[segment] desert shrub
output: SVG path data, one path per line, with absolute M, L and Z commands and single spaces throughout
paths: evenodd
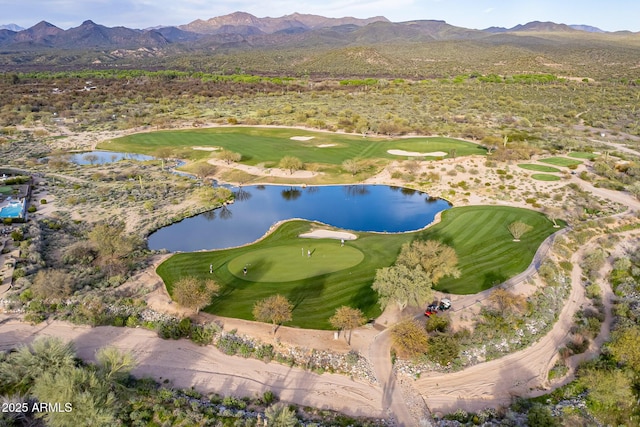
M 219 350 L 228 355 L 233 355 L 237 354 L 239 350 L 241 345 L 243 344 L 242 339 L 235 334 L 235 331 L 231 331 L 231 332 L 223 335 L 218 341 L 216 345 Z
M 175 320 L 161 321 L 156 327 L 157 332 L 159 337 L 163 339 L 179 339 L 185 337 L 183 334 L 183 328 L 181 328 L 179 322 Z
M 429 346 L 427 350 L 428 357 L 442 366 L 447 366 L 457 358 L 460 350 L 458 341 L 454 336 L 447 334 L 439 334 L 429 338 Z
M 425 328 L 427 332 L 432 332 L 436 331 L 441 332 L 445 332 L 448 328 L 450 324 L 450 320 L 446 317 L 437 315 L 439 316 L 430 316 L 425 323 Z
M 273 358 L 275 353 L 274 351 L 274 347 L 270 344 L 264 344 L 257 347 L 254 353 L 255 357 L 264 361 L 267 362 L 271 361 Z
M 205 325 L 191 325 L 190 337 L 193 342 L 199 345 L 203 346 L 211 344 L 216 334 L 219 333 L 220 329 L 216 324 L 209 324 Z

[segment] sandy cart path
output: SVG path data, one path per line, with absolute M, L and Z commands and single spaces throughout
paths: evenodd
M 382 408 L 382 391 L 368 383 L 351 379 L 343 375 L 325 373 L 321 375 L 275 363 L 267 364 L 257 360 L 225 355 L 212 346 L 200 347 L 186 340 L 171 341 L 159 339 L 154 332 L 143 329 L 80 326 L 58 321 L 32 326 L 3 315 L 0 319 L 0 350 L 7 350 L 42 336 L 59 337 L 66 341 L 73 341 L 79 357 L 86 361 L 93 361 L 96 349 L 109 345 L 134 353 L 139 365 L 132 373 L 138 377 L 149 376 L 161 382 L 168 378 L 175 387 L 188 388 L 193 387 L 202 392 L 216 392 L 224 395 L 253 396 L 271 390 L 279 396 L 281 400 L 302 405 L 334 410 L 353 415 L 384 418 L 388 415 Z

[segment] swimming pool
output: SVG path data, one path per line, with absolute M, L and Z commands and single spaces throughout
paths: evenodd
M 24 217 L 24 204 L 20 202 L 10 202 L 7 206 L 0 208 L 0 218 L 20 218 Z

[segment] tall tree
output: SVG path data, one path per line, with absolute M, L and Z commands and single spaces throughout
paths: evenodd
M 216 167 L 213 165 L 205 161 L 201 161 L 194 164 L 189 168 L 198 178 L 203 180 L 212 175 L 216 173 Z
M 351 334 L 353 329 L 363 325 L 367 322 L 361 310 L 346 306 L 342 306 L 337 308 L 334 315 L 329 320 L 330 324 L 335 328 L 339 330 L 349 331 L 347 342 L 350 346 Z
M 359 161 L 355 159 L 348 159 L 342 162 L 342 168 L 346 171 L 350 173 L 354 176 L 362 170 L 362 162 Z
M 448 276 L 459 277 L 460 273 L 457 267 L 458 259 L 454 249 L 438 241 L 432 240 L 416 240 L 412 242 L 404 244 L 396 261 L 396 265 L 404 265 L 410 268 L 415 268 L 420 265 L 423 271 L 429 276 L 432 283 L 435 284 L 443 277 Z
M 543 211 L 552 222 L 555 228 L 559 228 L 560 226 L 557 222 L 561 217 L 563 212 L 559 209 L 554 207 L 545 207 Z
M 517 221 L 509 224 L 508 229 L 512 235 L 515 241 L 520 241 L 520 237 L 533 228 L 533 227 L 527 224 L 520 221 Z
M 237 162 L 241 160 L 242 156 L 240 153 L 230 151 L 225 149 L 226 150 L 221 150 L 218 154 L 218 158 L 224 161 L 228 164 L 230 164 L 233 162 Z
M 303 168 L 303 162 L 296 157 L 292 156 L 285 156 L 280 160 L 279 165 L 281 168 L 289 170 L 290 174 L 294 174 L 292 173 Z
M 279 325 L 292 320 L 292 316 L 293 304 L 284 296 L 278 294 L 256 302 L 253 307 L 252 314 L 257 321 L 268 323 L 272 323 L 274 327 L 273 332 L 275 334 Z
M 88 234 L 89 239 L 98 254 L 96 261 L 109 275 L 115 274 L 119 274 L 126 270 L 126 259 L 130 257 L 133 252 L 141 247 L 142 243 L 141 239 L 134 234 L 127 233 L 123 222 L 117 223 L 101 223 L 96 225 Z
M 211 299 L 219 292 L 219 285 L 212 279 L 202 280 L 192 276 L 188 276 L 179 279 L 174 284 L 172 294 L 175 301 L 183 307 L 195 310 L 197 312 L 211 303 Z
M 379 302 L 383 310 L 390 304 L 396 303 L 401 311 L 408 305 L 422 306 L 433 297 L 432 283 L 431 279 L 424 271 L 420 265 L 414 268 L 410 268 L 402 264 L 384 268 L 377 270 L 375 278 L 372 287 L 379 295 Z

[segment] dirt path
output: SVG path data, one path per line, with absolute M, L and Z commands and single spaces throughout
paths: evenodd
M 0 316 L 0 350 L 7 350 L 42 336 L 57 337 L 74 342 L 79 357 L 87 361 L 93 361 L 96 350 L 107 345 L 112 345 L 124 351 L 132 351 L 139 365 L 131 372 L 138 377 L 150 376 L 161 382 L 168 379 L 173 386 L 183 388 L 194 387 L 203 392 L 216 392 L 227 395 L 252 396 L 271 390 L 283 400 L 305 406 L 336 410 L 350 415 L 384 418 L 388 415 L 382 408 L 383 395 L 380 389 L 368 383 L 351 379 L 343 375 L 325 373 L 321 375 L 275 363 L 267 364 L 257 360 L 225 355 L 212 346 L 200 347 L 186 340 L 173 341 L 159 339 L 154 332 L 142 329 L 79 326 L 57 321 L 33 326 L 5 316 Z
M 555 388 L 571 381 L 579 363 L 597 355 L 602 344 L 608 338 L 611 319 L 611 291 L 609 286 L 602 280 L 603 297 L 606 318 L 602 326 L 600 335 L 585 353 L 570 358 L 568 362 L 570 373 L 561 381 L 550 385 L 547 374 L 558 358 L 557 350 L 567 341 L 575 312 L 588 302 L 581 279 L 582 273 L 579 263 L 583 256 L 595 247 L 598 243 L 591 242 L 581 247 L 572 257 L 573 270 L 571 276 L 572 287 L 568 299 L 551 331 L 530 347 L 502 358 L 477 365 L 455 373 L 447 374 L 425 374 L 413 385 L 424 397 L 431 411 L 447 413 L 460 409 L 476 411 L 489 407 L 508 405 L 514 396 L 535 396 L 547 393 L 551 387 Z M 632 239 L 637 239 L 637 230 L 626 234 Z

